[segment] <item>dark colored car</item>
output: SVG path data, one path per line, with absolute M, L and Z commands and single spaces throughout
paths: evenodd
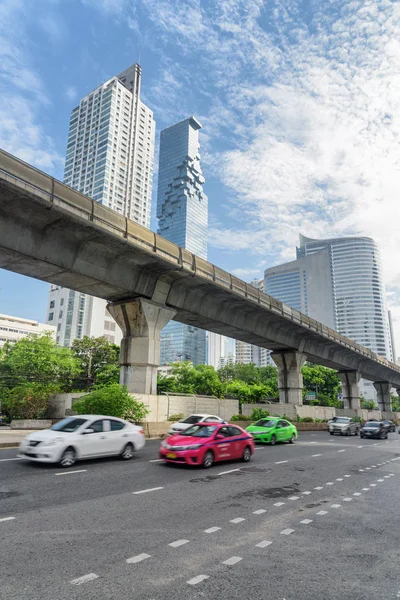
M 395 423 L 394 425 L 393 421 L 387 420 L 382 420 L 382 424 L 383 422 L 388 428 L 388 432 L 395 432 L 396 430 Z
M 378 421 L 368 421 L 363 426 L 360 431 L 360 437 L 363 438 L 384 439 L 388 439 L 388 426 L 384 422 Z

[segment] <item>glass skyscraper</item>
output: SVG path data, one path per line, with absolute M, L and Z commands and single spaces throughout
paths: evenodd
M 157 216 L 159 221 L 158 234 L 207 260 L 208 226 L 208 200 L 203 191 L 204 178 L 201 172 L 198 133 L 201 125 L 195 117 L 190 117 L 163 130 L 160 135 L 160 145 L 157 200 Z M 161 365 L 179 361 L 191 361 L 195 364 L 206 363 L 206 332 L 195 327 L 172 321 L 161 332 Z
M 138 64 L 134 64 L 118 75 L 110 79 L 83 98 L 77 107 L 71 111 L 63 182 L 102 204 L 146 227 L 150 227 L 155 130 L 155 123 L 152 112 L 140 99 L 142 69 Z M 66 346 L 71 345 L 74 339 L 89 336 L 104 336 L 111 342 L 119 343 L 122 336 L 121 331 L 106 310 L 107 301 L 58 286 L 51 286 L 47 312 L 47 323 L 57 326 L 57 342 Z

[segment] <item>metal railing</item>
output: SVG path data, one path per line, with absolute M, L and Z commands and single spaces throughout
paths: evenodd
M 304 327 L 388 368 L 400 373 L 400 367 L 317 321 L 305 315 L 218 267 L 169 241 L 155 233 L 91 199 L 79 192 L 0 149 L 0 180 L 6 181 L 37 196 L 55 206 L 86 221 L 134 244 L 150 254 L 154 254 L 174 265 L 177 269 L 184 270 L 203 279 L 214 282 L 214 284 L 265 308 L 285 319 Z

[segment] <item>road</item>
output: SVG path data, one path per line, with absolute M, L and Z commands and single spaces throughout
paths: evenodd
M 78 463 L 70 470 L 15 461 L 16 450 L 0 450 L 0 596 L 2 600 L 110 600 L 180 600 L 242 598 L 281 600 L 394 599 L 400 597 L 398 512 L 400 463 L 400 434 L 389 434 L 389 441 L 362 440 L 356 437 L 336 437 L 321 432 L 300 434 L 296 444 L 259 447 L 250 464 L 236 463 L 220 464 L 208 470 L 166 465 L 157 461 L 159 442 L 152 441 L 130 462 L 109 459 Z

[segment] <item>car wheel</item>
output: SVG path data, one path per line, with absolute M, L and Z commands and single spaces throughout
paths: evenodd
M 293 433 L 289 441 L 289 443 L 293 444 L 295 442 L 296 438 L 295 434 Z
M 329 431 L 330 435 L 334 435 L 334 432 L 330 431 L 330 433 Z
M 360 433 L 360 438 L 364 438 L 364 435 Z
M 275 445 L 276 443 L 276 436 L 274 435 L 272 435 L 270 439 L 270 443 L 271 445 Z
M 65 467 L 69 467 L 73 465 L 76 461 L 76 453 L 74 449 L 70 447 L 64 451 L 60 460 L 60 462 L 61 466 Z
M 359 435 L 359 431 L 358 427 L 355 431 L 355 435 L 358 436 Z
M 247 445 L 243 453 L 242 459 L 244 462 L 248 462 L 250 460 L 251 456 L 251 451 L 249 447 Z
M 202 462 L 204 468 L 209 468 L 213 465 L 214 461 L 214 455 L 212 451 L 207 451 L 204 456 L 203 460 L 203 464 Z
M 121 454 L 121 458 L 125 460 L 128 460 L 132 458 L 134 454 L 134 448 L 132 443 L 127 443 L 124 448 Z

